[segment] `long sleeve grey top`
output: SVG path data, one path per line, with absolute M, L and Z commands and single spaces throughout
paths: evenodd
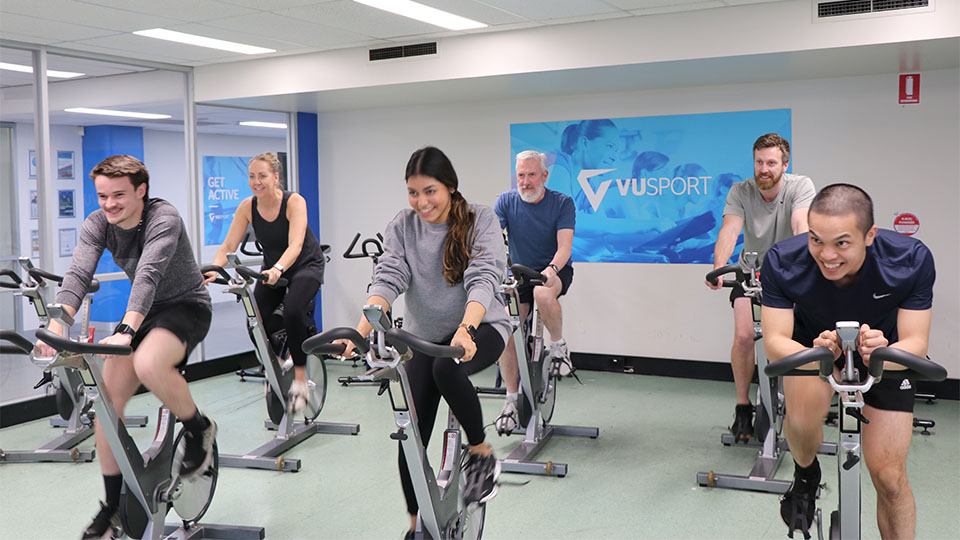
M 103 211 L 99 209 L 90 214 L 85 221 L 72 260 L 71 266 L 64 276 L 64 280 L 55 301 L 78 309 L 104 250 L 109 249 L 116 264 L 122 268 L 132 283 L 127 310 L 146 315 L 154 305 L 176 302 L 197 303 L 211 309 L 211 302 L 193 253 L 182 219 L 174 206 L 162 199 L 152 199 L 144 209 L 145 215 L 141 231 L 136 228 L 126 230 L 108 223 Z
M 505 343 L 511 331 L 511 325 L 498 291 L 506 270 L 506 254 L 498 221 L 492 209 L 486 206 L 468 205 L 475 215 L 474 240 L 471 258 L 465 271 L 462 282 L 452 286 L 444 279 L 442 257 L 448 229 L 448 224 L 431 224 L 420 219 L 412 209 L 403 210 L 388 224 L 384 233 L 384 251 L 376 268 L 370 294 L 380 296 L 392 304 L 399 295 L 405 293 L 406 311 L 403 326 L 412 333 L 432 342 L 439 342 L 454 333 L 462 320 L 468 302 L 475 301 L 487 308 L 482 322 L 490 324 L 499 332 Z

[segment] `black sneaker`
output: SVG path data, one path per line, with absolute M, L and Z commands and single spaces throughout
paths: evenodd
M 180 469 L 180 478 L 188 479 L 196 475 L 207 471 L 213 462 L 213 450 L 217 429 L 216 423 L 208 419 L 209 425 L 203 431 L 201 436 L 196 436 L 188 430 L 184 430 L 184 455 Z
M 806 540 L 811 538 L 809 530 L 813 522 L 815 511 L 817 493 L 819 485 L 819 479 L 804 480 L 795 473 L 793 482 L 788 490 L 781 496 L 780 505 L 781 518 L 788 527 L 788 535 L 791 539 L 795 530 L 800 530 Z
M 499 486 L 498 480 L 500 473 L 500 465 L 492 453 L 487 456 L 470 453 L 466 465 L 464 490 L 464 501 L 467 505 L 475 503 L 485 503 L 493 498 L 497 493 Z
M 120 538 L 121 532 L 121 525 L 120 516 L 117 508 L 110 508 L 100 501 L 100 510 L 91 523 L 83 533 L 82 540 L 110 540 Z
M 733 435 L 735 444 L 740 442 L 747 443 L 754 435 L 753 422 L 754 406 L 751 404 L 737 404 L 735 412 L 735 419 L 733 425 L 729 428 Z

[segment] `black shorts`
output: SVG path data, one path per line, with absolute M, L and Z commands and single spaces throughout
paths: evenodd
M 736 299 L 741 298 L 745 298 L 745 292 L 742 286 L 737 282 L 732 288 L 729 296 L 729 300 L 732 308 Z
M 863 394 L 863 399 L 865 404 L 880 410 L 909 412 L 913 413 L 914 407 L 916 390 L 914 381 L 899 376 L 896 370 L 885 371 L 880 382 L 874 384 L 868 391 Z M 867 369 L 860 358 L 856 356 L 855 364 L 859 373 L 866 373 Z M 843 369 L 843 355 L 837 362 L 838 368 Z
M 563 295 L 568 291 L 573 279 L 573 268 L 569 264 L 566 265 L 559 271 L 558 276 L 561 282 L 561 291 L 558 297 Z M 531 304 L 533 303 L 533 285 L 525 283 L 517 288 L 520 303 Z
M 186 351 L 183 359 L 177 364 L 177 368 L 183 367 L 192 351 L 206 336 L 211 324 L 212 312 L 210 307 L 200 303 L 175 303 L 153 306 L 144 319 L 131 343 L 131 348 L 135 350 L 150 331 L 155 328 L 162 328 L 168 330 L 178 337 L 186 346 Z

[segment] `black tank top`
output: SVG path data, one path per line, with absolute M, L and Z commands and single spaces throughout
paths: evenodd
M 288 246 L 290 223 L 286 216 L 287 202 L 292 192 L 283 191 L 282 200 L 277 218 L 272 221 L 266 221 L 258 212 L 257 197 L 252 198 L 252 225 L 258 242 L 261 246 L 264 254 L 264 269 L 269 268 L 276 264 Z M 297 260 L 290 267 L 285 269 L 284 274 L 306 267 L 316 268 L 320 272 L 321 282 L 324 265 L 324 258 L 317 238 L 308 225 L 305 232 L 304 242 Z

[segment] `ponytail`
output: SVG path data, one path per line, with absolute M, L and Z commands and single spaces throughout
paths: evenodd
M 462 282 L 464 273 L 472 256 L 472 252 L 475 223 L 475 213 L 470 210 L 466 200 L 458 190 L 451 194 L 451 206 L 448 218 L 448 231 L 443 252 L 443 274 L 447 282 L 452 286 Z

